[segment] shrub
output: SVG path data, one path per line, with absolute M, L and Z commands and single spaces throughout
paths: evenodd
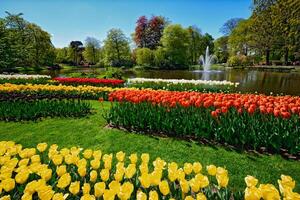
M 234 55 L 236 56 L 231 56 L 228 60 L 228 66 L 233 67 L 241 67 L 241 66 L 243 67 L 252 66 L 254 61 L 253 60 L 250 56 L 240 55 Z
M 91 104 L 77 100 L 50 100 L 46 99 L 44 100 L 40 100 L 26 101 L 22 100 L 8 101 L 0 101 L 0 120 L 5 121 L 22 121 L 35 120 L 47 117 L 81 117 L 85 116 L 91 112 Z

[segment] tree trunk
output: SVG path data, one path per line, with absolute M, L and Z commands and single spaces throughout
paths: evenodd
M 289 51 L 287 47 L 285 49 L 285 56 L 284 57 L 285 65 L 288 65 L 288 61 Z
M 268 48 L 266 51 L 266 65 L 270 65 L 270 51 Z

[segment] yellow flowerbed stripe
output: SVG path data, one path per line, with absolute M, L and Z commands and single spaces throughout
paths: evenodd
M 55 200 L 72 199 L 93 200 L 103 197 L 104 200 L 117 199 L 127 200 L 131 198 L 136 199 L 149 199 L 153 200 L 160 199 L 197 199 L 201 200 L 206 199 L 207 194 L 228 192 L 227 187 L 229 183 L 229 176 L 228 172 L 225 168 L 210 165 L 203 169 L 200 162 L 186 163 L 181 166 L 174 162 L 168 163 L 160 158 L 156 158 L 151 164 L 149 154 L 145 154 L 138 155 L 134 153 L 128 156 L 122 151 L 115 154 L 104 154 L 99 150 L 83 149 L 76 147 L 59 149 L 57 145 L 53 143 L 50 147 L 45 143 L 38 144 L 36 148 L 23 148 L 21 144 L 16 144 L 12 141 L 0 141 L 0 200 L 13 199 L 31 199 L 35 196 L 43 200 Z M 245 191 L 244 199 L 279 199 L 283 197 L 286 199 L 299 199 L 300 194 L 293 192 L 296 183 L 291 177 L 282 175 L 279 181 L 280 192 L 272 184 L 262 184 L 258 185 L 258 180 L 251 176 L 247 176 L 245 180 L 247 187 Z

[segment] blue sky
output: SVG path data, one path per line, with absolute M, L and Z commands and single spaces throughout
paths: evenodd
M 87 36 L 95 37 L 102 41 L 106 36 L 107 31 L 112 28 L 121 28 L 128 37 L 134 30 L 136 21 L 139 16 L 144 15 L 148 16 L 155 15 L 161 15 L 166 17 L 173 23 L 179 23 L 186 27 L 190 25 L 196 25 L 201 29 L 203 33 L 207 32 L 215 38 L 220 37 L 219 29 L 226 20 L 231 18 L 238 17 L 246 18 L 250 16 L 251 12 L 250 8 L 252 0 L 80 0 L 0 0 L 0 17 L 5 17 L 5 10 L 14 13 L 24 12 L 24 18 L 29 21 L 37 24 L 52 35 L 52 41 L 56 47 L 60 47 L 67 46 L 71 40 L 79 40 L 84 41 Z

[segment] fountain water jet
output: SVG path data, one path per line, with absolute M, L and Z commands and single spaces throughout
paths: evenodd
M 200 56 L 199 60 L 200 64 L 204 65 L 203 66 L 203 71 L 210 71 L 210 68 L 211 64 L 215 57 L 214 55 L 209 55 L 209 47 L 207 46 L 205 55 L 205 59 L 203 55 Z

